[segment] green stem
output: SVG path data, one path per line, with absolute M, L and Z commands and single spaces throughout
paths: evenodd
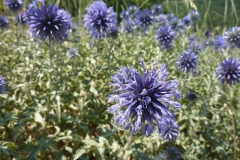
M 124 150 L 121 151 L 118 156 L 120 158 L 118 159 L 123 159 L 124 155 L 124 153 L 127 149 L 128 150 L 132 143 L 134 139 L 134 136 L 132 132 L 131 132 L 127 142 L 124 147 Z
M 49 39 L 49 88 L 51 91 L 52 83 L 52 73 L 51 75 L 53 65 L 52 58 L 52 42 L 50 38 Z M 50 103 L 51 99 L 51 95 L 49 92 L 48 97 L 47 107 L 49 110 L 50 112 Z

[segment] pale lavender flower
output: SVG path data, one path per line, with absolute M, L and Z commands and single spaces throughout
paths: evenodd
M 177 60 L 176 61 L 176 65 L 178 69 L 179 70 L 183 72 L 192 73 L 194 73 L 197 69 L 197 64 L 198 58 L 194 53 L 186 51 L 183 51 L 179 56 Z
M 234 26 L 236 27 L 233 27 L 229 29 L 225 32 L 223 37 L 230 46 L 236 48 L 234 47 L 239 48 L 240 48 L 240 27 Z
M 225 46 L 226 48 L 226 43 L 224 38 L 221 36 L 217 36 L 216 35 L 215 40 L 213 44 L 213 49 L 219 51 L 221 51 Z

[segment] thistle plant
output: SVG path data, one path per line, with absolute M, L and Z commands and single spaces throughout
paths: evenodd
M 0 28 L 7 28 L 9 26 L 9 22 L 8 19 L 3 16 L 0 16 Z
M 160 27 L 155 33 L 155 37 L 154 37 L 155 39 L 161 46 L 162 47 L 166 49 L 168 49 L 172 47 L 174 38 L 175 37 L 175 33 L 170 26 L 160 26 Z
M 10 11 L 14 12 L 18 12 L 18 11 L 22 10 L 23 6 L 23 1 L 21 0 L 5 0 L 4 5 L 5 3 L 6 8 Z
M 117 28 L 117 16 L 112 7 L 108 8 L 107 7 L 105 3 L 101 1 L 95 1 L 86 9 L 87 13 L 83 16 L 83 23 L 84 27 L 88 32 L 91 37 L 95 39 L 102 39 L 106 37 L 111 35 L 111 33 L 116 32 Z
M 154 130 L 154 121 L 156 122 L 156 126 L 158 130 L 159 135 L 164 139 L 169 140 L 174 140 L 177 136 L 179 131 L 178 126 L 174 120 L 174 113 L 170 110 L 170 106 L 176 109 L 181 107 L 181 105 L 173 99 L 180 99 L 180 94 L 177 89 L 178 83 L 174 80 L 167 80 L 168 73 L 164 64 L 156 69 L 154 62 L 150 69 L 145 68 L 144 62 L 141 62 L 141 65 L 144 71 L 141 75 L 137 70 L 129 68 L 123 68 L 119 69 L 117 73 L 112 77 L 110 85 L 113 89 L 113 93 L 108 97 L 108 102 L 115 102 L 115 105 L 110 106 L 109 111 L 110 113 L 114 114 L 114 120 L 118 125 L 130 130 L 132 134 L 136 134 L 137 132 L 141 132 L 145 135 L 150 135 Z
M 240 48 L 240 27 L 236 26 L 234 27 L 233 27 L 229 29 L 225 32 L 223 37 L 226 41 L 229 46 L 230 44 L 230 47 L 236 48 Z
M 198 58 L 193 52 L 183 51 L 179 56 L 176 62 L 176 65 L 178 69 L 179 70 L 183 72 L 189 73 L 193 73 L 197 71 L 197 64 Z
M 4 77 L 0 76 L 0 94 L 3 94 L 4 93 L 6 89 L 5 85 L 7 84 L 5 80 L 4 81 Z
M 154 20 L 154 18 L 153 14 L 150 10 L 144 9 L 139 11 L 138 11 L 134 20 L 136 25 L 136 27 L 137 25 L 139 29 L 145 32 L 147 31 L 149 27 L 153 24 Z

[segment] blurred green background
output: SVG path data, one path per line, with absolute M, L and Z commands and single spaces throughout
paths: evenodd
M 178 18 L 182 18 L 188 12 L 193 9 L 197 9 L 201 15 L 201 20 L 198 22 L 205 28 L 203 29 L 213 30 L 217 31 L 224 27 L 229 27 L 239 25 L 240 9 L 240 0 L 104 0 L 110 8 L 111 5 L 118 14 L 118 18 L 121 11 L 126 8 L 130 5 L 135 5 L 141 8 L 151 8 L 152 5 L 157 3 L 161 4 L 165 13 L 173 12 Z M 73 16 L 75 21 L 81 21 L 83 15 L 87 6 L 93 1 L 91 0 L 45 0 L 47 4 L 54 3 L 67 10 Z M 0 1 L 0 11 L 2 15 L 8 14 L 4 5 L 4 1 Z M 25 8 L 30 2 L 30 0 L 24 0 Z

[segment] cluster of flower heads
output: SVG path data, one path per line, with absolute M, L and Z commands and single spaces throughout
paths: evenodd
M 217 79 L 221 81 L 223 83 L 225 83 L 233 85 L 237 83 L 240 83 L 240 61 L 236 59 L 230 58 L 229 59 L 225 59 L 220 63 L 219 63 L 217 68 L 216 69 Z
M 46 6 L 43 1 L 40 1 L 42 7 L 38 7 L 35 3 L 39 1 L 34 1 L 33 3 L 28 6 L 28 10 L 26 12 L 28 19 L 28 23 L 30 31 L 33 33 L 34 37 L 40 36 L 41 40 L 45 40 L 48 36 L 49 41 L 50 41 L 54 38 L 58 41 L 66 40 L 68 36 L 69 30 L 71 26 L 71 17 L 65 10 L 61 9 L 60 9 L 56 6 L 52 4 L 53 5 Z
M 162 65 L 156 69 L 154 64 L 151 65 L 151 69 L 147 70 L 142 60 L 141 65 L 144 71 L 141 75 L 137 70 L 129 68 L 123 68 L 119 69 L 117 73 L 112 77 L 110 85 L 113 89 L 113 93 L 108 97 L 108 102 L 115 102 L 115 105 L 110 106 L 109 111 L 110 113 L 114 114 L 114 119 L 116 123 L 126 129 L 130 129 L 132 133 L 137 133 L 140 129 L 144 135 L 148 135 L 152 133 L 154 129 L 154 122 L 155 120 L 160 136 L 167 140 L 174 140 L 177 136 L 179 132 L 178 126 L 174 119 L 174 115 L 172 111 L 171 113 L 170 106 L 172 106 L 175 108 L 179 108 L 182 106 L 177 102 L 175 102 L 173 98 L 178 99 L 180 98 L 180 94 L 177 89 L 178 83 L 174 80 L 167 80 L 168 74 L 166 70 L 166 66 Z
M 83 21 L 84 27 L 89 33 L 89 35 L 95 39 L 102 39 L 116 32 L 118 28 L 117 21 L 117 14 L 114 12 L 112 7 L 108 8 L 107 7 L 105 3 L 101 1 L 95 1 L 86 9 L 87 13 L 83 16 Z
M 5 85 L 7 84 L 5 80 L 4 81 L 4 77 L 0 76 L 0 94 L 3 94 L 6 89 Z

